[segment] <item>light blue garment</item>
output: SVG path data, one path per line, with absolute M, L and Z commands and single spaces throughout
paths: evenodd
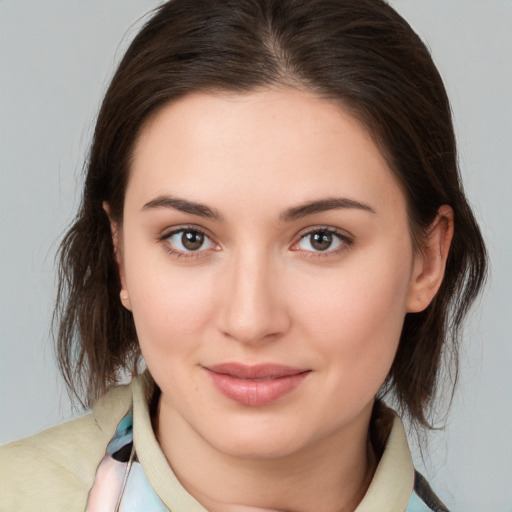
M 125 490 L 121 502 L 120 511 L 135 512 L 169 512 L 149 483 L 143 470 L 139 462 L 133 464 L 129 474 Z

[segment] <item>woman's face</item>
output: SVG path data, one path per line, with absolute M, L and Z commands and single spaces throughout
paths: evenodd
M 275 88 L 244 94 L 193 94 L 163 108 L 145 126 L 137 143 L 125 201 L 123 225 L 119 238 L 119 259 L 122 281 L 129 298 L 123 303 L 132 310 L 143 356 L 161 392 L 160 423 L 193 435 L 212 449 L 236 456 L 272 457 L 294 453 L 329 437 L 366 429 L 374 398 L 392 365 L 406 311 L 418 307 L 415 287 L 421 263 L 412 248 L 404 196 L 385 160 L 362 126 L 333 103 L 293 89 Z

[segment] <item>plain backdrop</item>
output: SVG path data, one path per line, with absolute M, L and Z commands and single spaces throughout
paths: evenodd
M 116 63 L 140 24 L 140 17 L 160 2 L 147 0 L 92 0 L 85 2 L 65 0 L 0 0 L 0 423 L 0 443 L 32 434 L 73 416 L 55 365 L 49 332 L 55 288 L 54 257 L 59 238 L 73 216 L 80 195 L 81 171 L 100 100 Z M 394 0 L 390 3 L 406 18 L 427 43 L 444 78 L 451 99 L 460 149 L 460 161 L 465 187 L 485 235 L 492 262 L 490 281 L 482 298 L 471 313 L 463 345 L 460 383 L 446 430 L 429 435 L 429 447 L 422 459 L 417 455 L 415 463 L 454 512 L 512 512 L 512 314 L 510 290 L 512 286 L 512 164 L 510 146 L 512 138 L 512 0 Z

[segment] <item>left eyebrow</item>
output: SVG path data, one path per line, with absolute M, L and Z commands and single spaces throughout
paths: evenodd
M 306 216 L 331 210 L 342 209 L 356 209 L 375 214 L 376 212 L 372 207 L 364 203 L 347 198 L 340 198 L 334 197 L 308 202 L 298 206 L 287 209 L 280 216 L 280 220 L 287 222 L 297 220 Z
M 207 218 L 220 222 L 223 222 L 223 217 L 217 210 L 213 209 L 206 205 L 181 198 L 168 196 L 161 196 L 150 201 L 143 206 L 142 210 L 147 210 L 161 208 L 168 208 L 195 215 L 200 217 Z

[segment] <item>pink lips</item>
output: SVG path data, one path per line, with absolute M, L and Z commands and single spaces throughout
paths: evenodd
M 238 363 L 225 363 L 205 368 L 213 383 L 220 392 L 232 400 L 245 405 L 260 406 L 269 404 L 294 390 L 309 374 L 308 370 L 273 364 L 266 364 L 250 366 Z

